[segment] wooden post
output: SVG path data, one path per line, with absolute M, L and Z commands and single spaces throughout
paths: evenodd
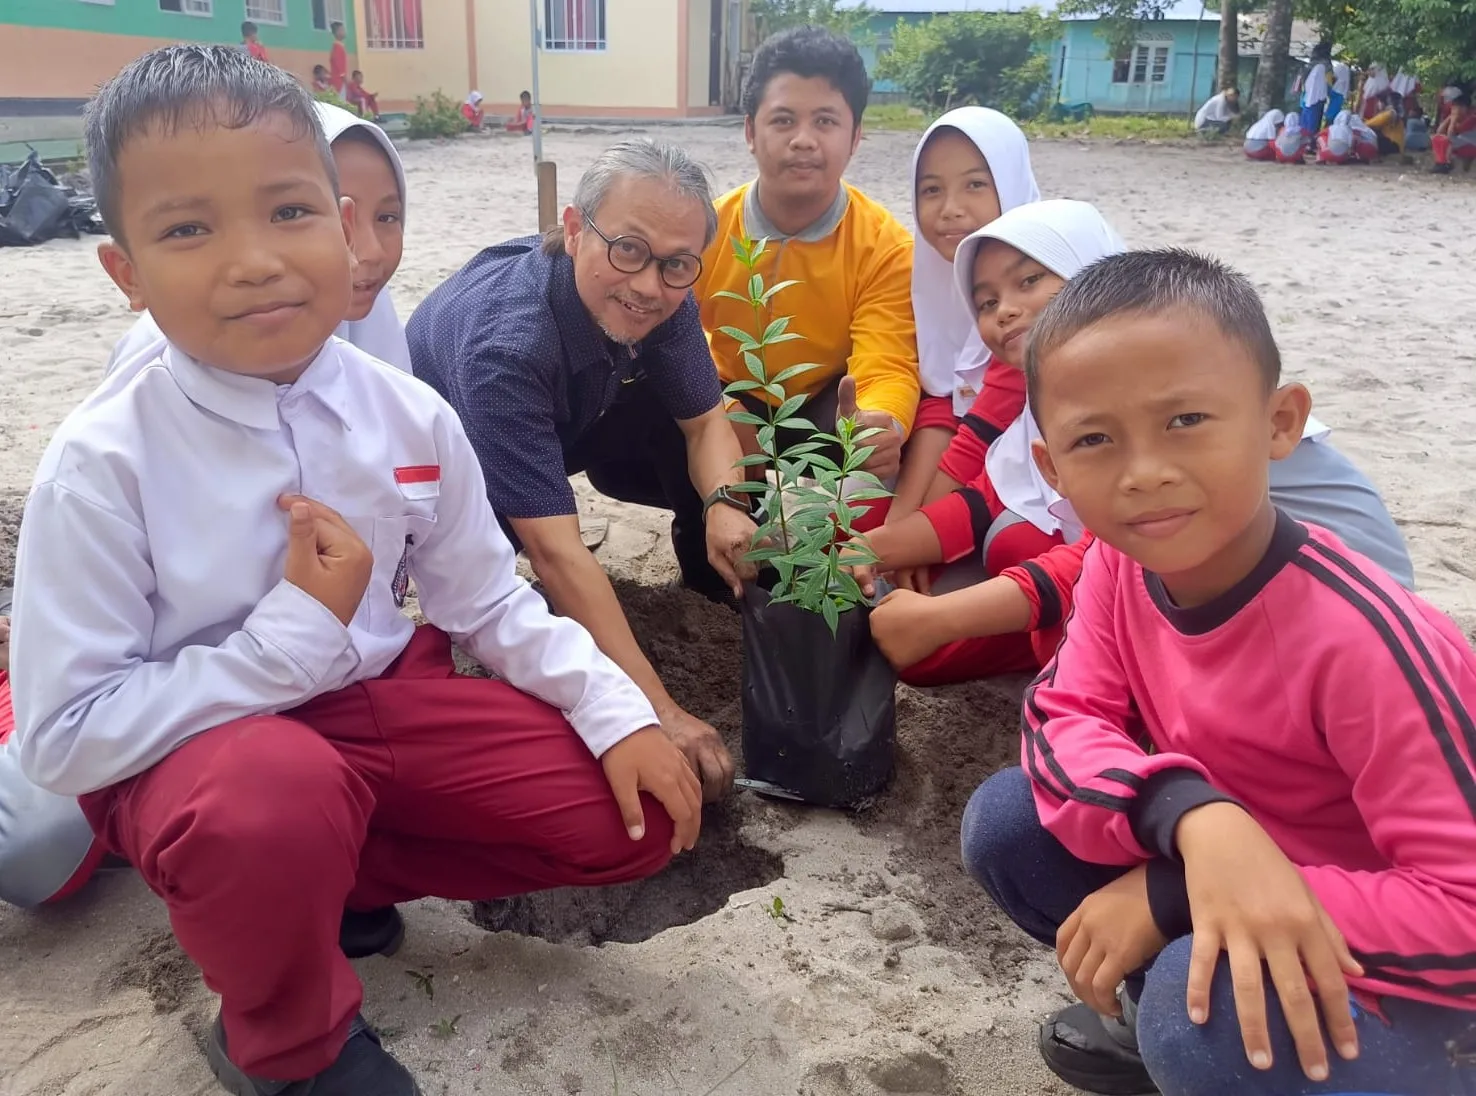
M 539 160 L 536 165 L 538 216 L 539 231 L 543 232 L 559 224 L 556 163 L 549 161 Z

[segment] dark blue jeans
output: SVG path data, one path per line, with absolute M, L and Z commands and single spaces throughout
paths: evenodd
M 1192 935 L 1174 940 L 1144 972 L 1138 999 L 1137 1039 L 1146 1067 L 1164 1096 L 1304 1096 L 1342 1094 L 1387 1094 L 1391 1096 L 1476 1096 L 1476 1069 L 1453 1066 L 1446 1044 L 1469 1033 L 1476 1014 L 1390 997 L 1379 1001 L 1388 1021 L 1354 1007 L 1361 1052 L 1356 1062 L 1345 1062 L 1329 1049 L 1330 1079 L 1316 1084 L 1304 1076 L 1275 991 L 1266 995 L 1274 1062 L 1271 1071 L 1255 1071 L 1247 1061 L 1237 1021 L 1228 964 L 1220 962 L 1213 982 L 1209 1021 L 1201 1026 L 1189 1021 L 1185 1004 Z M 1118 876 L 1124 870 L 1077 860 L 1040 825 L 1026 774 L 1018 767 L 997 772 L 974 792 L 961 824 L 963 863 L 1005 913 L 1026 933 L 1053 947 L 1057 929 L 1085 897 Z

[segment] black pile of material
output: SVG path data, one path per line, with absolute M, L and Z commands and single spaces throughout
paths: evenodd
M 33 149 L 25 162 L 18 166 L 0 164 L 0 246 L 31 246 L 59 237 L 77 239 L 84 233 L 101 235 L 105 232 L 93 198 L 59 182 L 56 176 L 42 164 L 37 153 Z

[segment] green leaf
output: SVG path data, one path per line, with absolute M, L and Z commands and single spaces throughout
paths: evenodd
M 723 390 L 725 395 L 733 395 L 756 390 L 764 390 L 765 386 L 756 380 L 747 379 L 730 382 Z
M 754 467 L 768 464 L 770 460 L 767 454 L 761 453 L 744 455 L 739 460 L 735 462 L 735 467 Z
M 836 583 L 839 588 L 837 592 L 839 598 L 845 602 L 848 608 L 859 603 L 863 603 L 866 599 L 859 585 L 853 575 L 842 569 L 836 577 Z
M 767 304 L 770 299 L 776 294 L 782 290 L 792 286 L 802 284 L 797 280 L 786 280 L 777 283 L 764 291 L 760 285 L 760 293 L 754 294 L 761 302 Z
M 778 407 L 775 412 L 776 422 L 793 415 L 809 398 L 805 395 L 797 395 L 786 398 Z
M 862 488 L 848 491 L 846 496 L 849 501 L 868 501 L 892 497 L 893 493 L 883 488 Z
M 745 480 L 740 482 L 728 485 L 727 490 L 732 493 L 743 494 L 759 494 L 769 489 L 768 485 L 762 482 Z
M 766 421 L 759 416 L 746 410 L 731 410 L 726 413 L 729 420 L 736 423 L 753 426 L 762 427 L 767 425 Z
M 730 238 L 735 258 L 742 265 L 747 266 L 751 265 L 752 253 L 752 241 L 740 235 L 735 235 Z
M 793 316 L 782 316 L 772 320 L 767 326 L 759 341 L 766 343 L 771 339 L 776 339 L 785 332 Z
M 775 434 L 775 427 L 766 423 L 760 423 L 757 435 L 757 439 L 761 449 L 767 454 L 774 456 Z
M 745 350 L 742 354 L 745 364 L 751 376 L 756 380 L 762 383 L 767 383 L 766 369 L 762 357 L 750 350 Z
M 766 302 L 767 298 L 764 291 L 764 284 L 761 274 L 754 273 L 750 276 L 748 289 L 750 301 Z
M 750 334 L 737 327 L 724 325 L 717 330 L 735 340 L 740 344 L 740 349 L 745 350 L 756 349 L 759 345 Z
M 786 455 L 808 454 L 817 452 L 824 448 L 824 443 L 812 441 L 808 441 L 795 444 L 786 449 Z
M 852 481 L 867 485 L 869 487 L 879 489 L 889 494 L 879 478 L 872 473 L 862 470 L 850 472 Z
M 837 634 L 839 618 L 839 611 L 831 598 L 826 597 L 821 606 L 822 615 L 833 637 Z
M 769 241 L 766 236 L 755 241 L 749 240 L 749 255 L 751 260 L 755 263 L 764 255 L 767 250 Z
M 770 346 L 792 341 L 802 340 L 806 337 L 796 333 L 789 332 L 770 338 L 764 340 L 764 346 Z
M 747 297 L 739 293 L 728 290 L 716 290 L 712 295 L 716 297 L 730 299 L 748 305 L 752 304 L 751 300 Z
M 798 430 L 807 430 L 812 432 L 818 429 L 810 419 L 796 416 L 780 418 L 775 424 L 779 429 Z M 791 401 L 785 401 L 787 405 Z
M 782 384 L 795 377 L 822 367 L 819 363 L 802 363 L 787 367 L 772 379 L 774 383 Z
M 810 458 L 809 462 L 814 469 L 839 474 L 841 470 L 834 460 L 820 452 L 816 452 Z M 819 443 L 823 449 L 823 443 Z
M 764 392 L 774 400 L 781 403 L 788 398 L 788 394 L 782 385 L 772 382 L 762 386 Z

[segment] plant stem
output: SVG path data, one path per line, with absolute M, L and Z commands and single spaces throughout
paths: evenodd
M 778 443 L 777 408 L 770 402 L 771 396 L 766 392 L 765 404 L 772 433 L 770 444 L 772 460 L 777 483 L 775 494 L 777 518 L 786 550 L 790 543 L 784 508 L 784 475 L 778 458 L 779 448 Z M 756 298 L 750 298 L 756 329 L 760 334 L 768 329 L 764 316 L 764 303 Z M 770 383 L 766 347 L 760 345 L 758 352 L 765 382 Z

